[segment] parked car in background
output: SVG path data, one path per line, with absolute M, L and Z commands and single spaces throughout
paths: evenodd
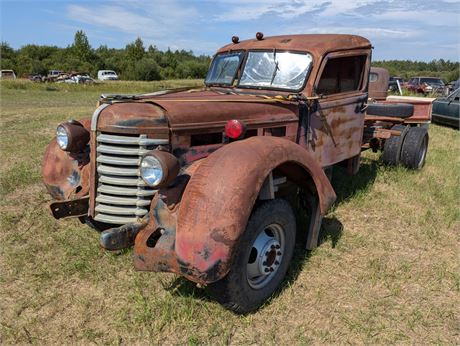
M 39 74 L 36 74 L 32 73 L 27 75 L 27 79 L 34 82 L 41 82 L 43 81 L 43 77 Z
M 95 82 L 93 78 L 92 78 L 86 73 L 81 73 L 75 72 L 73 73 L 61 75 L 57 81 L 57 83 L 62 82 L 70 84 L 91 84 Z
M 457 88 L 456 90 L 446 97 L 441 97 L 436 99 L 433 103 L 432 118 L 433 122 L 447 125 L 459 128 L 459 118 L 460 108 L 459 104 L 460 88 Z
M 389 80 L 388 90 L 393 92 L 397 92 L 398 91 L 398 87 L 397 82 L 399 81 L 400 86 L 402 87 L 403 83 L 404 83 L 404 79 L 401 77 L 394 76 L 396 77 L 390 77 Z
M 63 71 L 59 70 L 50 70 L 48 73 L 48 74 L 45 79 L 45 81 L 54 82 L 59 77 L 63 74 Z
M 443 94 L 445 87 L 444 82 L 440 78 L 432 77 L 414 77 L 410 79 L 406 85 L 406 88 L 410 91 L 417 93 L 421 93 L 426 94 L 432 93 Z
M 447 84 L 448 93 L 447 94 L 452 92 L 459 88 L 460 88 L 460 77 L 459 79 L 452 81 Z
M 16 75 L 13 70 L 7 70 L 5 69 L 0 71 L 0 79 L 11 79 L 15 80 L 16 79 Z
M 98 73 L 97 78 L 100 80 L 117 80 L 119 79 L 118 76 L 115 71 L 111 70 L 99 70 Z
M 50 70 L 48 73 L 48 77 L 55 78 L 62 74 L 64 72 L 60 70 Z

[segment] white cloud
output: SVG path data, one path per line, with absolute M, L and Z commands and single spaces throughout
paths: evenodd
M 408 38 L 417 36 L 417 31 L 411 30 L 409 29 L 405 30 L 401 30 L 391 29 L 379 27 L 364 27 L 336 26 L 325 26 L 327 27 L 315 28 L 304 28 L 304 30 L 298 30 L 308 33 L 340 33 L 353 34 L 362 36 L 370 38 Z
M 253 0 L 224 0 L 224 3 L 232 6 L 232 8 L 214 17 L 219 21 L 240 21 L 256 19 L 268 14 L 272 14 L 281 18 L 288 19 L 300 16 L 310 12 L 317 11 L 314 16 L 329 17 L 336 16 L 340 14 L 345 15 L 358 15 L 354 10 L 364 6 L 378 2 L 378 0 L 360 0 L 356 1 L 336 0 L 294 0 L 290 1 L 284 0 L 265 1 Z
M 69 5 L 67 8 L 67 16 L 72 20 L 101 27 L 111 28 L 125 33 L 132 34 L 148 39 L 157 39 L 167 35 L 173 36 L 183 30 L 198 14 L 195 9 L 187 6 L 181 6 L 175 1 L 157 1 L 154 3 L 135 0 L 131 1 L 117 1 L 107 5 L 93 6 L 95 5 Z

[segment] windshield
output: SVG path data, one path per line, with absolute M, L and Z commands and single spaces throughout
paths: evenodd
M 249 52 L 239 85 L 244 86 L 264 87 L 296 90 L 300 89 L 303 85 L 312 62 L 312 57 L 310 54 L 300 53 L 278 52 L 274 51 L 272 52 Z
M 421 78 L 420 81 L 420 83 L 435 84 L 440 85 L 444 85 L 444 84 L 441 79 L 435 78 Z
M 215 57 L 209 70 L 205 82 L 207 84 L 220 84 L 231 85 L 234 79 L 242 58 L 244 54 L 243 52 L 237 52 L 233 53 L 220 54 Z

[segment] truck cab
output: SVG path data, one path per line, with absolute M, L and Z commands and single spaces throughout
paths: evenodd
M 208 288 L 211 295 L 226 307 L 238 313 L 245 313 L 258 308 L 280 285 L 289 266 L 296 238 L 303 238 L 307 250 L 316 248 L 322 219 L 337 197 L 324 170 L 337 164 L 346 166 L 351 174 L 357 173 L 363 144 L 372 44 L 363 37 L 352 35 L 293 35 L 266 37 L 257 32 L 256 38 L 242 41 L 237 37 L 216 52 L 202 88 L 169 90 L 139 95 L 102 95 L 98 107 L 89 118 L 61 123 L 44 156 L 43 179 L 46 187 L 55 200 L 50 207 L 55 218 L 74 217 L 102 231 L 100 241 L 103 248 L 111 251 L 134 246 L 134 264 L 137 270 L 173 272 Z M 302 198 L 308 220 L 306 228 L 298 231 L 291 201 L 297 197 Z

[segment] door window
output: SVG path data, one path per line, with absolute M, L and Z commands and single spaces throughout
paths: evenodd
M 360 90 L 362 85 L 361 86 L 362 77 L 367 58 L 366 54 L 358 56 L 344 57 L 333 58 L 329 59 L 322 73 L 316 92 L 321 95 L 328 95 L 340 93 Z

